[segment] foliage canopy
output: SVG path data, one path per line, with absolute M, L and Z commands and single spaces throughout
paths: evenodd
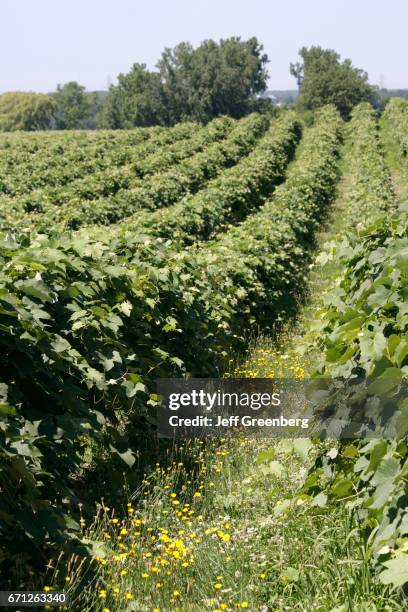
M 52 95 L 55 103 L 55 125 L 56 129 L 84 129 L 90 126 L 92 112 L 94 94 L 86 93 L 85 88 L 75 81 L 71 81 L 62 85 L 58 84 L 56 92 Z
M 29 92 L 8 92 L 0 95 L 0 131 L 9 131 L 24 130 L 28 131 L 39 130 L 43 130 L 49 127 L 54 109 L 54 104 L 52 100 L 48 95 Z
M 375 101 L 375 90 L 368 82 L 368 76 L 366 72 L 353 66 L 351 60 L 347 59 L 340 61 L 340 55 L 333 50 L 322 48 L 318 46 L 313 46 L 309 48 L 304 47 L 300 49 L 299 54 L 302 61 L 290 65 L 290 72 L 296 78 L 299 89 L 299 94 L 298 104 L 300 108 L 312 110 L 328 104 L 335 104 L 344 119 L 348 118 L 353 107 L 363 101 Z

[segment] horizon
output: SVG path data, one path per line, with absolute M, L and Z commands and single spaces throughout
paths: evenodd
M 408 4 L 402 0 L 391 0 L 385 9 L 380 0 L 361 0 L 358 4 L 345 0 L 329 7 L 324 0 L 314 0 L 306 5 L 299 0 L 292 2 L 290 6 L 272 5 L 266 0 L 253 0 L 250 7 L 242 0 L 225 0 L 222 4 L 209 0 L 199 0 L 193 5 L 185 0 L 176 0 L 171 6 L 162 0 L 140 8 L 131 0 L 118 0 L 114 6 L 107 0 L 89 0 L 85 6 L 77 0 L 60 2 L 58 12 L 52 0 L 41 0 L 41 6 L 25 0 L 3 0 L 0 12 L 5 28 L 0 44 L 1 58 L 8 58 L 1 67 L 0 94 L 9 91 L 32 91 L 49 93 L 68 81 L 77 81 L 89 91 L 105 91 L 111 83 L 115 84 L 118 73 L 127 73 L 134 62 L 144 63 L 152 70 L 165 47 L 173 47 L 181 41 L 190 41 L 195 48 L 202 40 L 240 36 L 243 40 L 255 35 L 269 57 L 268 71 L 270 76 L 267 90 L 296 90 L 296 82 L 289 72 L 289 63 L 298 61 L 298 50 L 303 46 L 318 45 L 336 50 L 342 59 L 349 58 L 355 66 L 368 72 L 370 84 L 389 89 L 408 89 L 408 75 L 404 63 L 408 45 L 404 30 L 408 19 Z

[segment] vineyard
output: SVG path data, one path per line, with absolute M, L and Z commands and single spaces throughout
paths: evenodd
M 157 379 L 176 377 L 375 377 L 399 388 L 408 374 L 408 156 L 408 101 L 392 99 L 380 119 L 368 103 L 359 104 L 345 123 L 333 105 L 316 111 L 312 122 L 286 108 L 274 119 L 254 112 L 243 119 L 218 118 L 203 126 L 185 122 L 169 128 L 0 135 L 0 574 L 5 576 L 4 588 L 68 588 L 74 602 L 72 610 L 120 611 L 209 610 L 403 610 L 407 605 L 404 589 L 408 579 L 407 439 L 335 442 L 303 439 L 277 442 L 239 438 L 186 442 L 176 448 L 156 436 Z M 408 433 L 406 398 L 398 418 L 404 434 Z M 337 545 L 321 544 L 320 533 L 336 538 Z

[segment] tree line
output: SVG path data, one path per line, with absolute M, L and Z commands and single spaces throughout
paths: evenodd
M 10 92 L 0 95 L 0 130 L 91 129 L 99 128 L 118 129 L 157 125 L 168 126 L 187 120 L 205 123 L 218 116 L 223 115 L 239 118 L 253 111 L 269 111 L 273 106 L 272 100 L 265 95 L 269 75 L 267 69 L 269 59 L 256 37 L 245 40 L 232 37 L 221 41 L 206 40 L 195 48 L 189 42 L 182 42 L 174 48 L 164 50 L 154 70 L 149 70 L 145 64 L 135 63 L 128 73 L 121 73 L 105 95 L 101 92 L 87 92 L 83 86 L 74 81 L 58 86 L 56 91 L 48 95 L 28 92 Z M 299 50 L 299 61 L 290 64 L 290 72 L 297 81 L 299 95 L 293 103 L 301 110 L 313 110 L 331 102 L 339 109 L 343 118 L 347 119 L 353 107 L 360 102 L 368 101 L 379 107 L 385 94 L 369 84 L 367 72 L 355 67 L 349 59 L 343 60 L 334 50 L 313 46 Z

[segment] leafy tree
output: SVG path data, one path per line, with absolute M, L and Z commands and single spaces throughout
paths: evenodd
M 166 125 L 168 121 L 167 113 L 165 107 L 163 89 L 158 72 L 149 72 L 144 64 L 135 63 L 128 74 L 119 74 L 118 79 L 118 85 L 111 87 L 98 119 L 98 126 L 104 128 L 130 128 L 136 126 Z
M 55 125 L 56 129 L 78 129 L 88 127 L 89 122 L 91 115 L 91 109 L 92 101 L 89 96 L 85 91 L 85 88 L 74 81 L 70 81 L 62 86 L 58 84 L 57 91 L 53 95 L 56 109 L 55 114 Z
M 5 131 L 26 130 L 28 131 L 49 129 L 54 111 L 54 105 L 53 101 L 48 95 L 29 92 L 8 92 L 0 95 L 0 131 Z
M 134 64 L 129 74 L 118 76 L 118 85 L 111 88 L 98 122 L 101 127 L 123 128 L 160 124 L 169 125 L 185 120 L 193 120 L 207 122 L 218 115 L 229 115 L 233 117 L 241 117 L 256 108 L 258 103 L 258 95 L 266 89 L 267 75 L 266 64 L 269 60 L 255 37 L 243 42 L 237 36 L 218 42 L 207 40 L 194 49 L 190 43 L 182 42 L 173 49 L 165 49 L 157 65 L 157 71 L 149 72 L 144 64 Z
M 351 60 L 347 59 L 340 61 L 340 55 L 333 50 L 322 48 L 318 46 L 313 46 L 309 48 L 303 47 L 299 52 L 302 61 L 290 65 L 290 72 L 296 78 L 299 89 L 298 104 L 300 108 L 312 110 L 331 103 L 337 107 L 343 118 L 347 118 L 355 105 L 363 101 L 369 101 L 374 102 L 376 98 L 375 89 L 368 82 L 368 76 L 366 72 L 353 66 Z
M 256 103 L 257 95 L 266 90 L 267 76 L 266 65 L 268 58 L 262 52 L 263 48 L 255 37 L 243 42 L 237 36 L 218 42 L 208 39 L 195 49 L 188 43 L 181 43 L 172 50 L 166 48 L 158 65 L 172 123 L 186 119 L 190 119 L 206 122 L 219 115 L 228 115 L 238 118 L 250 112 Z

